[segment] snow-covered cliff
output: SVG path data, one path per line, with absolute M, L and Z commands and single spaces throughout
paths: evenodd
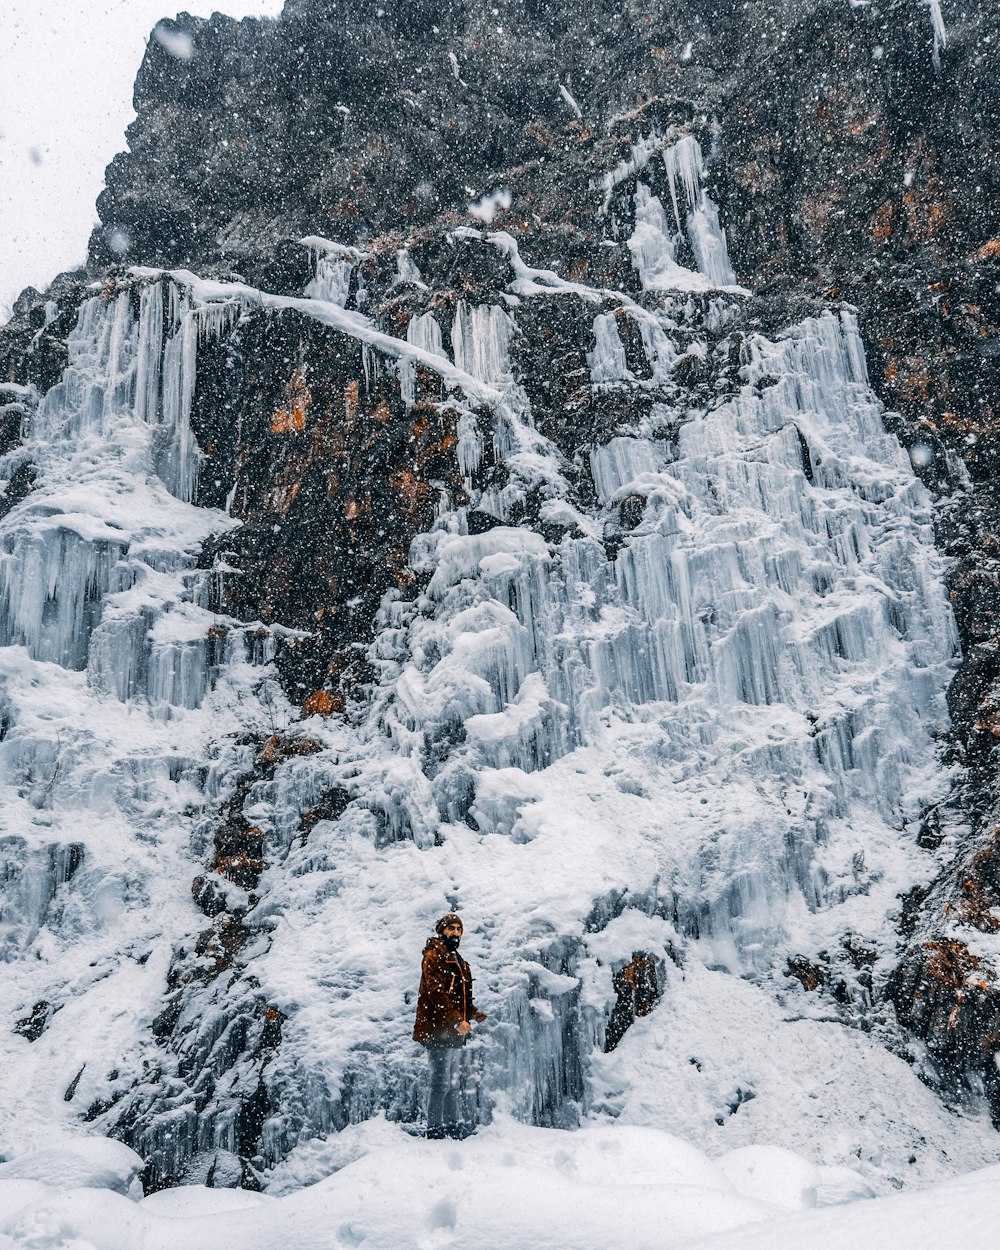
M 729 253 L 734 224 L 712 194 L 735 176 L 718 127 L 690 105 L 720 100 L 706 64 L 686 79 L 683 45 L 670 58 L 690 96 L 617 111 L 567 78 L 511 145 L 537 150 L 530 170 L 475 153 L 495 171 L 459 192 L 467 213 L 441 207 L 444 188 L 414 191 L 419 227 L 346 228 L 346 183 L 327 219 L 269 198 L 209 238 L 227 191 L 210 168 L 203 197 L 164 174 L 180 204 L 151 211 L 133 179 L 163 118 L 241 89 L 210 70 L 313 22 L 318 47 L 333 37 L 315 5 L 297 5 L 275 29 L 197 22 L 184 58 L 152 44 L 138 87 L 154 118 L 111 174 L 90 289 L 57 288 L 30 340 L 8 330 L 0 576 L 3 985 L 11 1026 L 1 1033 L 0 1096 L 19 1141 L 81 1119 L 137 1148 L 151 1188 L 194 1178 L 266 1186 L 306 1173 L 311 1140 L 377 1114 L 419 1120 L 424 1059 L 409 1039 L 422 943 L 437 914 L 457 907 L 489 1022 L 474 1049 L 480 1118 L 505 1110 L 532 1124 L 571 1127 L 588 1115 L 671 1129 L 713 1152 L 765 1138 L 866 1170 L 880 1189 L 991 1158 L 993 1132 L 975 1101 L 951 1112 L 926 1084 L 940 1074 L 908 1025 L 911 995 L 930 975 L 958 1019 L 993 1010 L 989 936 L 932 947 L 912 915 L 928 880 L 954 859 L 959 824 L 928 844 L 927 813 L 953 803 L 947 693 L 962 656 L 930 494 L 914 473 L 933 453 L 964 481 L 955 452 L 927 437 L 910 460 L 871 385 L 856 310 L 839 300 L 755 295 Z M 659 1001 L 605 1054 L 615 974 L 640 950 L 654 960 Z M 471 69 L 453 50 L 442 69 L 461 116 L 430 118 L 440 136 L 468 125 Z M 303 90 L 282 119 L 284 155 L 315 147 L 292 114 L 324 110 Z M 331 172 L 357 140 L 339 113 L 324 134 Z M 415 73 L 433 38 L 420 29 L 390 33 Z M 915 964 L 901 974 L 899 942 L 918 931 Z M 974 1091 L 983 1065 L 961 1061 L 953 1073 Z M 222 161 L 222 141 L 206 121 L 198 137 Z M 415 115 L 429 101 L 405 86 Z M 464 40 L 482 15 L 468 5 Z

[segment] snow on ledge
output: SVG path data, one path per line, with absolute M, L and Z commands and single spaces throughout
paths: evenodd
M 299 244 L 315 251 L 351 259 L 357 261 L 361 261 L 367 258 L 369 254 L 353 246 L 334 241 L 315 235 L 311 235 L 300 239 Z
M 223 303 L 229 301 L 245 301 L 273 311 L 294 311 L 328 326 L 399 360 L 409 360 L 421 365 L 442 377 L 446 384 L 462 390 L 471 401 L 494 407 L 502 401 L 502 392 L 480 381 L 440 356 L 378 330 L 364 314 L 345 309 L 334 303 L 310 298 L 278 295 L 245 284 L 204 279 L 187 270 L 163 270 L 145 267 L 134 267 L 128 272 L 139 278 L 157 278 L 165 276 L 189 290 L 194 298 L 205 303 Z

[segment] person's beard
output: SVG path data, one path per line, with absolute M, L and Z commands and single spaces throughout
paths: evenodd
M 461 936 L 444 936 L 443 940 L 448 949 L 452 952 L 456 952 L 458 950 L 461 940 Z

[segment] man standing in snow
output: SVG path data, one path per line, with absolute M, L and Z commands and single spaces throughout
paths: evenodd
M 430 1065 L 430 1087 L 427 1112 L 427 1137 L 439 1139 L 448 1136 L 460 1138 L 473 1131 L 464 1105 L 463 1086 L 467 1057 L 464 1047 L 474 1022 L 483 1022 L 487 1017 L 475 1007 L 473 1000 L 473 980 L 469 964 L 457 953 L 464 929 L 460 917 L 450 912 L 436 922 L 435 936 L 428 939 L 424 949 L 413 1039 L 427 1048 Z

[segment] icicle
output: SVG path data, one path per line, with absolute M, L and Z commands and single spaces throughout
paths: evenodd
M 16 533 L 0 562 L 0 641 L 3 645 L 18 644 L 25 646 L 32 658 L 53 662 L 71 669 L 83 669 L 86 664 L 90 635 L 99 620 L 103 596 L 126 589 L 134 577 L 121 561 L 126 545 L 93 540 L 66 529 L 39 529 Z
M 496 385 L 511 381 L 508 347 L 513 331 L 513 323 L 508 313 L 497 305 L 469 305 L 464 301 L 458 301 L 451 334 L 454 363 L 477 379 Z
M 457 459 L 470 499 L 448 512 L 440 484 L 435 522 L 411 544 L 412 586 L 385 595 L 368 659 L 373 675 L 368 715 L 312 721 L 308 751 L 261 775 L 259 743 L 299 713 L 265 689 L 281 629 L 216 620 L 208 610 L 229 567 L 193 570 L 198 545 L 228 519 L 192 506 L 199 458 L 188 425 L 199 341 L 225 332 L 236 305 L 197 310 L 198 290 L 151 284 L 126 306 L 96 299 L 82 310 L 65 379 L 44 398 L 36 424 L 37 489 L 0 520 L 0 615 L 3 710 L 0 774 L 11 808 L 100 828 L 87 844 L 115 864 L 95 867 L 119 916 L 134 863 L 158 950 L 172 911 L 159 905 L 191 882 L 190 848 L 209 858 L 219 812 L 189 813 L 203 802 L 231 804 L 238 773 L 243 816 L 263 832 L 270 872 L 261 886 L 267 922 L 240 952 L 266 987 L 295 966 L 299 1020 L 282 1036 L 281 1069 L 300 1092 L 294 1134 L 335 1128 L 380 1106 L 412 1118 L 418 1093 L 403 1022 L 417 958 L 356 962 L 356 917 L 378 915 L 386 947 L 416 953 L 415 935 L 445 901 L 485 918 L 500 888 L 508 912 L 470 936 L 496 1030 L 482 1084 L 509 1092 L 518 1115 L 569 1126 L 587 1102 L 589 1048 L 602 1038 L 599 997 L 585 1003 L 581 960 L 625 912 L 643 912 L 643 925 L 621 924 L 645 947 L 680 937 L 660 916 L 674 915 L 695 958 L 761 978 L 785 967 L 788 930 L 827 943 L 847 918 L 896 906 L 906 822 L 936 780 L 932 734 L 944 725 L 955 632 L 932 539 L 929 503 L 866 386 L 863 351 L 851 315 L 809 318 L 776 340 L 744 339 L 740 386 L 727 374 L 710 407 L 672 399 L 669 372 L 681 351 L 717 373 L 724 353 L 706 348 L 734 318 L 731 294 L 669 295 L 624 309 L 640 332 L 657 388 L 652 414 L 595 412 L 569 490 L 558 449 L 535 429 L 509 359 L 518 311 L 459 302 L 451 335 L 455 361 L 491 390 L 492 419 L 458 398 Z M 668 277 L 699 294 L 726 282 L 725 238 L 701 185 L 700 153 L 693 141 L 675 149 L 668 165 L 674 218 L 645 184 L 637 192 L 636 258 L 645 285 Z M 61 932 L 53 908 L 61 887 L 46 840 L 0 848 L 0 918 L 13 949 L 46 922 L 70 954 L 84 891 L 74 894 Z M 235 1060 L 245 1035 L 228 1012 L 242 985 L 238 966 L 217 987 L 184 981 L 185 1006 L 204 1026 L 183 1033 L 185 1075 Z M 174 1107 L 140 1133 L 164 1176 L 206 1143 L 237 1149 L 236 1105 L 210 1092 L 208 1110 Z M 397 359 L 405 399 L 415 401 L 415 351 L 444 356 L 439 322 L 429 313 L 411 320 L 404 345 L 357 319 L 367 381 Z M 630 378 L 615 316 L 599 314 L 589 363 L 595 381 L 648 385 Z M 864 906 L 835 910 L 870 881 L 850 871 L 855 828 L 879 859 Z M 285 1151 L 294 1131 L 270 1120 L 262 1154 Z M 501 465 L 478 494 L 484 440 L 493 438 Z M 703 273 L 675 263 L 682 228 Z M 246 1049 L 251 1092 L 259 1089 L 259 1051 Z M 535 272 L 522 299 L 551 298 Z M 86 727 L 68 725 L 80 706 L 92 714 Z
M 189 419 L 195 384 L 198 320 L 186 296 L 172 295 L 175 330 L 168 338 L 163 350 L 162 375 L 162 422 L 168 436 L 157 460 L 157 471 L 171 492 L 184 502 L 193 502 L 196 497 L 201 453 L 191 433 Z
M 431 312 L 411 318 L 407 326 L 407 342 L 420 349 L 447 360 L 447 353 L 444 351 L 440 326 Z M 401 395 L 405 403 L 412 405 L 416 398 L 416 371 L 412 357 L 403 355 L 400 359 L 397 367 L 400 380 Z
M 317 257 L 315 277 L 305 286 L 304 293 L 307 297 L 332 303 L 345 308 L 349 297 L 351 279 L 355 266 L 351 260 L 341 257 L 321 255 Z
M 932 58 L 935 69 L 939 71 L 941 62 L 940 55 L 941 51 L 947 48 L 947 32 L 942 13 L 940 0 L 927 0 L 933 32 L 933 49 Z
M 242 306 L 238 301 L 233 300 L 226 303 L 210 304 L 197 309 L 198 339 L 200 344 L 217 342 L 229 332 L 242 313 Z
M 646 167 L 654 154 L 663 145 L 663 139 L 655 134 L 640 138 L 632 147 L 630 158 L 618 163 L 614 170 L 607 173 L 601 178 L 599 184 L 604 189 L 604 199 L 601 210 L 601 216 L 605 215 L 609 210 L 614 189 L 633 175 Z
M 135 414 L 138 419 L 150 424 L 156 423 L 160 415 L 159 410 L 163 341 L 163 291 L 160 283 L 153 283 L 143 289 L 140 296 L 139 339 L 137 350 L 137 367 L 135 393 Z
M 631 378 L 626 362 L 625 352 L 618 331 L 616 317 L 612 314 L 598 314 L 594 320 L 595 348 L 587 356 L 592 382 L 597 385 L 623 382 Z
M 335 243 L 317 236 L 310 236 L 299 241 L 311 249 L 314 261 L 314 276 L 304 289 L 304 295 L 309 298 L 332 303 L 345 308 L 349 298 L 352 277 L 359 261 L 363 259 L 365 254 L 352 247 Z
M 423 281 L 419 270 L 406 248 L 400 248 L 397 254 L 397 273 L 399 281 L 412 284 L 426 289 L 426 285 Z
M 722 287 L 735 285 L 735 277 L 729 260 L 726 236 L 720 224 L 717 207 L 703 190 L 697 204 L 687 216 L 687 235 L 699 272 L 703 274 L 712 286 Z
M 695 206 L 700 194 L 703 168 L 703 155 L 700 145 L 694 136 L 686 136 L 677 143 L 664 151 L 662 156 L 669 184 L 677 231 L 682 231 L 688 211 Z M 681 195 L 677 194 L 679 184 Z
M 443 347 L 442 336 L 440 326 L 433 314 L 429 312 L 412 318 L 407 327 L 407 342 L 420 349 L 446 359 L 447 355 Z
M 577 102 L 566 87 L 560 83 L 559 88 L 560 96 L 573 112 L 577 120 L 581 120 L 583 115 L 581 110 Z
M 457 459 L 459 469 L 471 489 L 471 479 L 481 465 L 484 452 L 483 436 L 474 412 L 464 412 L 459 419 L 457 431 L 458 436 Z

